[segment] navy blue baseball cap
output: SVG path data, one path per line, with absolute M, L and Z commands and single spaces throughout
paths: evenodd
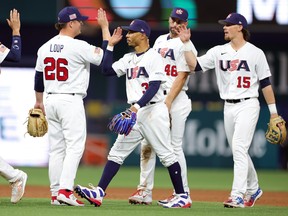
M 220 20 L 217 22 L 223 25 L 230 24 L 242 25 L 244 29 L 247 29 L 248 25 L 246 18 L 242 15 L 238 13 L 230 13 L 226 18 L 225 20 Z
M 177 7 L 178 8 L 174 8 L 171 13 L 170 17 L 175 18 L 177 18 L 185 22 L 187 22 L 188 18 L 188 14 L 187 10 L 183 8 Z
M 147 22 L 144 21 L 139 19 L 136 19 L 132 21 L 129 26 L 121 26 L 121 28 L 125 30 L 130 31 L 138 32 L 146 34 L 147 37 L 149 37 L 151 32 L 151 29 Z
M 82 16 L 77 8 L 72 6 L 69 6 L 64 8 L 59 12 L 58 17 L 58 22 L 61 23 L 66 23 L 75 20 L 82 21 L 86 21 L 88 18 L 88 16 Z

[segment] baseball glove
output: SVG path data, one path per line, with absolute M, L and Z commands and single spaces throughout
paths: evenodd
M 27 134 L 28 132 L 30 136 L 36 137 L 40 137 L 44 136 L 47 132 L 48 128 L 48 124 L 46 119 L 41 109 L 37 109 L 33 108 L 29 110 L 29 113 L 27 121 Z
M 137 117 L 136 113 L 131 111 L 130 109 L 126 109 L 125 111 L 120 113 L 120 114 L 115 115 L 111 121 L 109 122 L 108 127 L 110 130 L 111 131 L 122 135 L 123 134 L 127 136 L 131 131 L 136 122 Z
M 265 135 L 267 141 L 273 144 L 283 144 L 286 139 L 286 123 L 284 119 L 280 116 L 278 116 L 278 117 L 270 119 L 270 121 L 268 124 L 268 128 Z

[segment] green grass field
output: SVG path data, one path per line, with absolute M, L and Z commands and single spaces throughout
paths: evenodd
M 288 207 L 279 207 L 256 205 L 252 208 L 238 209 L 228 209 L 224 208 L 217 202 L 200 202 L 194 201 L 191 209 L 165 209 L 155 204 L 151 206 L 142 206 L 128 205 L 126 200 L 113 200 L 105 199 L 103 204 L 99 209 L 86 203 L 85 207 L 51 206 L 47 198 L 24 198 L 18 204 L 14 205 L 10 203 L 10 197 L 2 197 L 0 192 L 0 200 L 1 216 L 15 216 L 13 215 L 30 216 L 39 215 L 44 216 L 57 215 L 61 216 L 96 215 L 106 216 L 107 215 L 131 215 L 135 216 L 160 215 L 173 215 L 178 214 L 182 216 L 189 215 L 231 215 L 235 216 L 242 215 L 269 215 L 273 214 L 277 215 L 288 215 Z M 228 169 L 189 169 L 188 174 L 189 183 L 191 190 L 196 189 L 202 189 L 207 190 L 211 189 L 220 190 L 230 190 L 232 182 L 232 170 Z M 260 185 L 264 191 L 276 191 L 288 192 L 287 182 L 288 178 L 288 171 L 259 170 L 258 173 Z M 127 167 L 123 166 L 111 183 L 109 187 L 116 187 L 135 188 L 138 182 L 139 174 L 139 167 Z M 86 185 L 89 183 L 97 184 L 102 172 L 103 167 L 80 167 L 77 176 L 75 183 Z M 29 177 L 27 185 L 43 185 L 47 186 L 49 185 L 47 168 L 29 168 L 23 167 L 22 169 L 28 173 Z M 155 188 L 172 188 L 167 170 L 163 168 L 157 168 L 155 176 Z M 7 182 L 1 177 L 0 184 L 9 187 Z

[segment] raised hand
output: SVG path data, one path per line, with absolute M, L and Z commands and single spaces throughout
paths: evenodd
M 99 8 L 98 11 L 97 19 L 98 23 L 100 26 L 102 30 L 102 34 L 103 40 L 109 40 L 111 36 L 109 30 L 109 23 L 106 15 L 106 11 L 101 8 Z
M 98 23 L 101 27 L 101 28 L 105 27 L 109 27 L 109 23 L 106 15 L 106 11 L 101 8 L 99 8 L 98 11 L 97 21 Z
M 121 40 L 123 36 L 122 33 L 122 29 L 119 27 L 118 27 L 114 30 L 113 34 L 109 40 L 109 43 L 107 43 L 111 46 L 114 46 Z
M 190 27 L 188 30 L 186 26 L 182 25 L 177 28 L 177 32 L 179 36 L 179 37 L 183 43 L 187 42 L 189 41 L 191 36 L 191 32 Z
M 20 18 L 20 13 L 15 9 L 14 9 L 10 11 L 10 19 L 6 19 L 8 24 L 12 30 L 12 35 L 20 35 L 20 29 L 21 25 Z

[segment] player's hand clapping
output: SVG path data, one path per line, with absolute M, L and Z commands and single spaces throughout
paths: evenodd
M 109 23 L 106 15 L 106 11 L 101 8 L 97 10 L 99 11 L 98 12 L 97 19 L 98 23 L 102 30 L 103 41 L 104 40 L 109 40 L 111 36 L 110 34 L 109 27 Z
M 122 29 L 119 27 L 118 27 L 114 30 L 113 34 L 109 40 L 109 41 L 108 45 L 110 46 L 114 46 L 121 40 L 123 36 L 122 33 Z
M 190 40 L 191 34 L 191 30 L 185 26 L 182 25 L 177 28 L 177 32 L 179 36 L 179 37 L 183 43 L 188 42 Z

